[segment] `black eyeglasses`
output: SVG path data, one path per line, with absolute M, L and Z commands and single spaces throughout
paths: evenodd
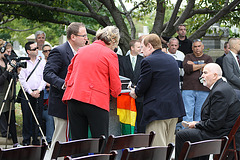
M 37 47 L 33 49 L 28 49 L 31 51 L 35 51 L 39 48 Z
M 192 42 L 194 43 L 195 42 L 203 42 L 199 39 L 194 39 Z
M 86 37 L 87 37 L 87 34 L 83 35 L 74 34 L 75 36 Z
M 43 50 L 42 52 L 46 53 L 44 52 L 50 52 L 52 50 Z

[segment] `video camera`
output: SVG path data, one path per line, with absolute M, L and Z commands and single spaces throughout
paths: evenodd
M 20 62 L 23 60 L 30 60 L 30 57 L 13 57 L 9 58 L 11 57 L 7 54 L 4 54 L 5 57 L 8 61 L 12 67 L 16 68 L 23 67 L 21 68 L 26 68 L 27 66 L 27 62 Z M 13 60 L 17 61 L 16 62 L 16 65 L 14 65 L 10 62 Z

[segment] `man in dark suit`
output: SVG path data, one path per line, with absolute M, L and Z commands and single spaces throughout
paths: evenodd
M 185 112 L 182 98 L 179 86 L 179 69 L 177 63 L 173 57 L 161 51 L 161 41 L 158 35 L 154 34 L 150 34 L 143 38 L 141 45 L 142 47 L 142 52 L 146 58 L 141 61 L 141 74 L 139 80 L 135 89 L 131 89 L 130 95 L 134 98 L 144 96 L 143 116 L 141 121 L 142 125 L 146 125 L 146 133 L 149 133 L 151 131 L 155 131 L 156 133 L 153 143 L 154 146 L 166 146 L 170 143 L 174 143 L 174 134 L 176 125 L 178 118 L 184 116 Z
M 189 128 L 181 131 L 177 132 L 176 137 L 176 150 L 175 159 L 177 160 L 181 150 L 184 142 L 187 141 L 194 142 L 211 139 L 220 138 L 228 135 L 236 121 L 240 113 L 240 102 L 237 98 L 235 92 L 230 85 L 222 80 L 222 71 L 219 65 L 215 63 L 209 63 L 204 67 L 202 77 L 201 75 L 203 85 L 207 87 L 211 90 L 209 94 L 202 107 L 201 114 L 201 121 L 197 122 L 198 121 L 188 122 L 187 124 Z M 237 142 L 237 147 L 239 150 L 239 134 L 236 138 Z M 208 156 L 202 157 L 200 159 L 208 159 Z
M 50 159 L 54 145 L 57 140 L 62 142 L 66 141 L 67 121 L 67 107 L 62 101 L 62 97 L 64 93 L 65 87 L 65 78 L 67 73 L 68 65 L 70 64 L 71 60 L 76 53 L 79 48 L 84 46 L 87 40 L 87 34 L 85 26 L 83 23 L 73 22 L 68 26 L 67 31 L 67 37 L 68 41 L 65 43 L 53 49 L 50 53 L 44 71 L 44 80 L 50 84 L 49 103 L 49 109 L 48 114 L 54 117 L 55 130 L 52 139 L 52 143 L 51 150 L 46 153 L 45 159 Z
M 138 80 L 140 75 L 141 69 L 140 63 L 143 58 L 143 57 L 139 55 L 141 52 L 141 45 L 139 40 L 131 40 L 129 44 L 130 48 L 130 54 L 121 58 L 119 65 L 119 74 L 122 76 L 129 78 L 134 86 L 137 84 Z M 145 133 L 145 126 L 141 126 L 140 124 L 142 115 L 143 103 L 143 98 L 141 97 L 142 98 L 138 98 L 135 100 L 137 112 L 136 123 L 137 127 L 137 133 Z
M 223 59 L 223 71 L 226 78 L 229 84 L 235 89 L 236 89 L 240 90 L 240 64 L 239 60 L 240 46 L 240 38 L 231 38 L 229 41 L 229 47 L 230 49 L 229 54 L 226 55 Z
M 229 44 L 230 43 L 226 42 L 224 44 L 224 54 L 220 57 L 216 59 L 216 62 L 221 68 L 223 71 L 223 65 L 222 67 L 223 59 L 229 52 L 230 51 Z M 224 74 L 223 75 L 224 77 Z

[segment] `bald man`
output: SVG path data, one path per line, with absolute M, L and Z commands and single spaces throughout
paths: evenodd
M 201 114 L 201 119 L 198 123 L 197 121 L 187 123 L 188 129 L 177 132 L 176 137 L 176 160 L 177 160 L 182 148 L 184 142 L 187 141 L 194 142 L 211 139 L 220 138 L 228 135 L 240 114 L 240 102 L 237 98 L 235 92 L 230 85 L 222 80 L 222 72 L 221 68 L 218 64 L 214 63 L 209 63 L 204 67 L 202 77 L 201 75 L 203 85 L 209 88 L 210 92 L 202 107 Z M 240 150 L 240 142 L 239 144 L 240 136 L 238 132 L 236 139 L 237 149 Z M 202 157 L 201 160 L 209 159 L 207 157 Z
M 229 47 L 230 49 L 229 54 L 226 55 L 223 59 L 223 67 L 224 75 L 226 78 L 229 84 L 235 89 L 240 90 L 240 64 L 239 60 L 240 48 L 240 38 L 231 38 L 229 41 Z

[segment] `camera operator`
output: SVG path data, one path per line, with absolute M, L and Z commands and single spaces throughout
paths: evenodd
M 6 42 L 0 39 L 0 52 L 1 50 L 0 57 L 0 107 L 1 107 L 7 90 L 11 76 L 10 72 L 14 69 L 13 68 L 6 59 L 6 57 L 11 55 L 11 53 L 12 45 L 8 42 Z M 10 119 L 10 124 L 9 128 L 12 139 L 13 143 L 13 147 L 17 147 L 21 146 L 18 143 L 15 122 L 16 124 L 15 115 L 15 108 L 14 103 L 10 103 L 11 95 L 12 95 L 11 90 L 10 91 L 8 94 L 3 110 L 1 114 L 5 117 L 7 123 L 9 116 L 10 104 L 12 104 L 12 109 Z M 16 61 L 12 60 L 11 62 L 13 66 L 14 65 L 16 64 Z
M 23 99 L 21 101 L 21 105 L 23 116 L 23 145 L 30 145 L 30 141 L 32 136 L 32 144 L 35 145 L 39 145 L 40 143 L 39 139 L 38 138 L 39 129 L 37 124 L 30 109 L 30 107 L 32 107 L 33 110 L 40 125 L 41 125 L 42 120 L 43 100 L 43 95 L 44 95 L 43 91 L 46 85 L 46 83 L 43 79 L 43 70 L 46 63 L 45 59 L 41 59 L 38 55 L 38 50 L 37 45 L 33 42 L 27 42 L 25 45 L 25 49 L 27 53 L 30 58 L 30 60 L 26 60 L 27 66 L 26 68 L 22 68 L 19 75 L 19 80 L 23 87 L 25 92 L 26 92 L 31 105 L 32 106 L 28 105 L 28 101 Z

